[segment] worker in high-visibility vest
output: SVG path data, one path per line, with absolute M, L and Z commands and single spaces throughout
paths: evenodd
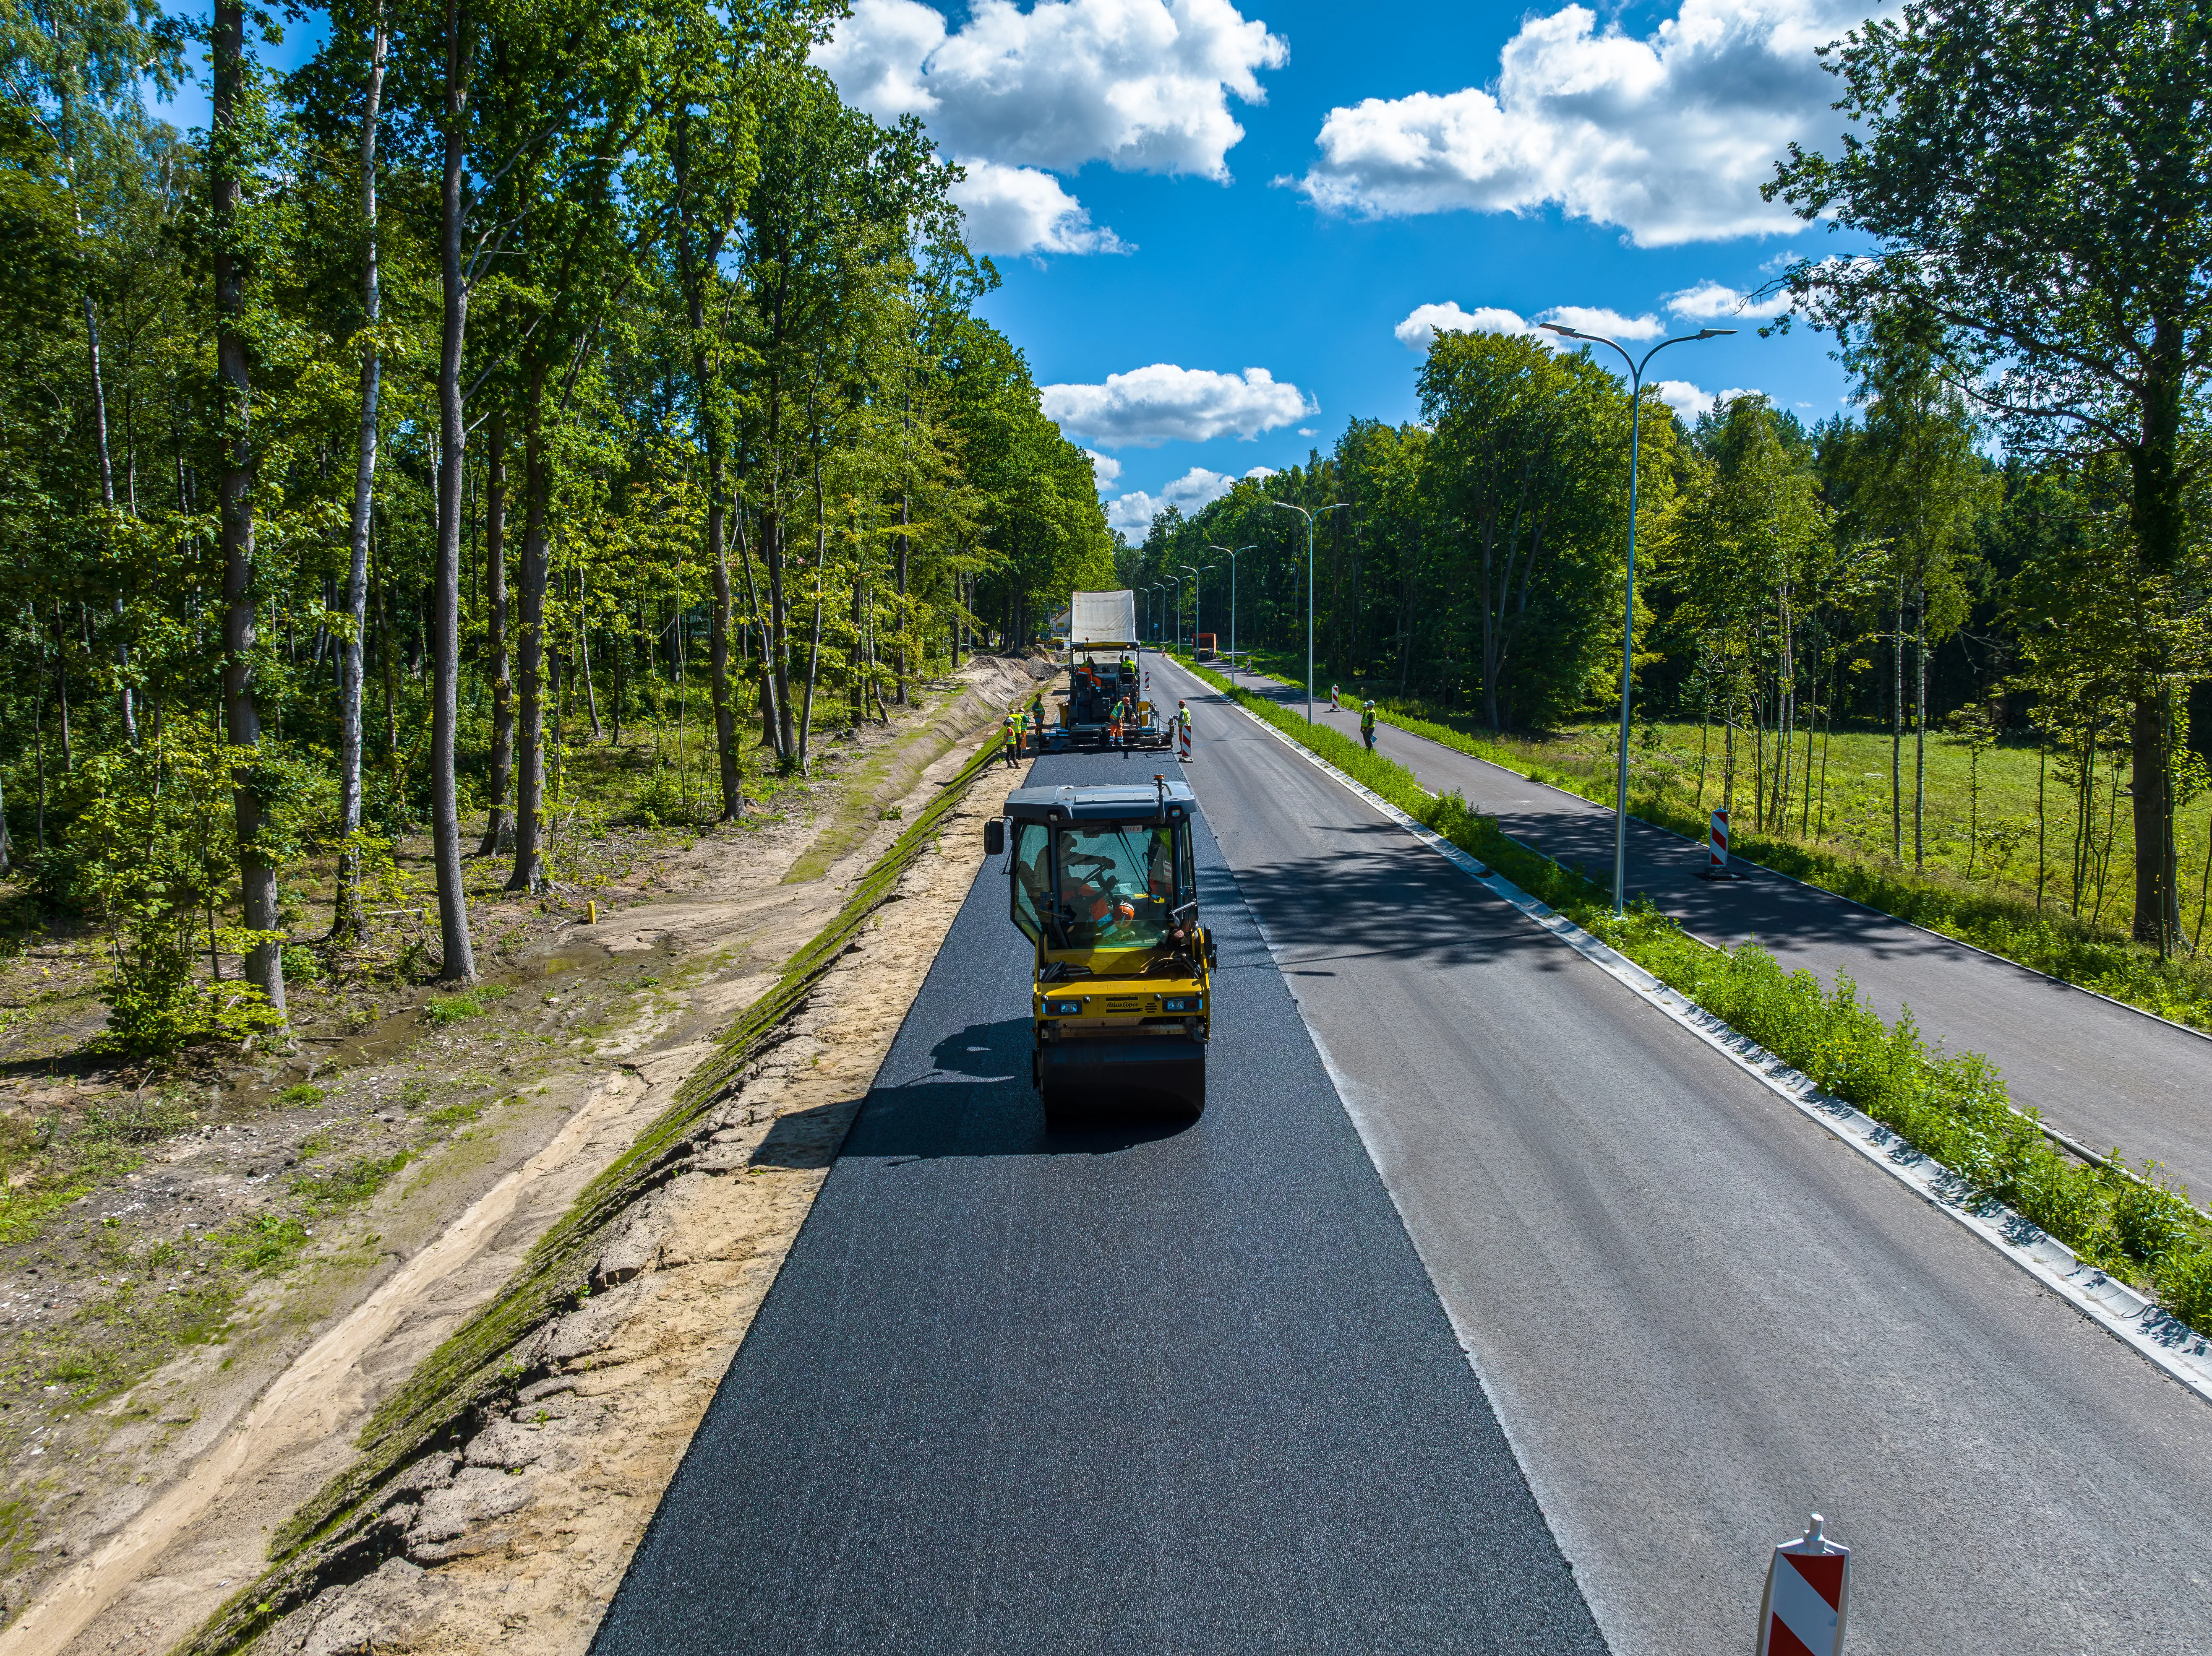
M 1028 725 L 1033 749 L 1040 755 L 1043 751 L 1044 719 L 1041 701 L 1032 702 L 1028 711 Z
M 1111 706 L 1109 715 L 1109 738 L 1111 744 L 1118 749 L 1123 747 L 1124 722 L 1127 713 L 1127 705 L 1125 699 L 1117 695 Z
M 1371 754 L 1375 751 L 1376 717 L 1374 701 L 1370 699 L 1364 703 L 1361 716 L 1360 726 L 1363 740 L 1367 749 Z
M 1024 728 L 1022 716 L 1018 709 L 1007 714 L 1004 722 L 1002 754 L 1006 765 L 1011 767 L 1018 767 L 1022 756 Z

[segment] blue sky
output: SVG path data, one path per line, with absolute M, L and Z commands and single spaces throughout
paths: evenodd
M 1606 9 L 1541 0 L 1531 8 L 1409 0 L 1379 9 L 1290 0 L 859 0 L 819 58 L 848 100 L 881 117 L 921 113 L 943 151 L 964 163 L 970 240 L 994 255 L 1005 280 L 980 308 L 1026 352 L 1050 413 L 1095 455 L 1110 520 L 1135 537 L 1161 503 L 1196 507 L 1254 468 L 1282 468 L 1330 446 L 1352 416 L 1413 419 L 1420 351 L 1433 325 L 1523 329 L 1546 318 L 1650 340 L 1707 325 L 1739 328 L 1734 337 L 1670 347 L 1650 369 L 1686 416 L 1720 392 L 1756 388 L 1809 422 L 1843 408 L 1845 381 L 1817 335 L 1758 337 L 1759 316 L 1729 313 L 1790 254 L 1847 251 L 1756 194 L 1788 140 L 1834 146 L 1833 84 L 1812 54 L 1865 16 L 1870 0 L 1668 0 Z M 294 24 L 269 59 L 286 68 L 304 59 L 324 32 L 319 12 Z M 191 84 L 166 114 L 182 126 L 205 121 L 204 91 Z
M 1718 391 L 1757 388 L 1809 422 L 1841 408 L 1845 382 L 1817 336 L 1761 338 L 1717 288 L 1747 292 L 1768 279 L 1781 255 L 1838 252 L 1836 240 L 1759 203 L 1755 186 L 1789 138 L 1833 145 L 1832 83 L 1811 55 L 1866 15 L 1865 0 L 1683 0 L 1621 9 L 1407 3 L 1376 9 L 1295 0 L 1048 0 L 926 8 L 921 0 L 861 0 L 822 58 L 848 99 L 880 115 L 921 112 L 943 149 L 969 166 L 970 238 L 996 255 L 1005 283 L 981 308 L 1025 350 L 1054 417 L 1097 454 L 1110 517 L 1133 535 L 1161 500 L 1196 504 L 1254 467 L 1283 467 L 1332 442 L 1350 417 L 1413 418 L 1423 321 L 1520 328 L 1568 306 L 1613 312 L 1650 337 L 1734 324 L 1737 337 L 1668 348 L 1650 371 L 1686 411 Z

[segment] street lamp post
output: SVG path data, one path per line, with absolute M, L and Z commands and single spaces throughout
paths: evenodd
M 1192 573 L 1194 587 L 1193 659 L 1195 664 L 1198 648 L 1197 640 L 1201 615 L 1202 589 L 1199 578 L 1202 572 L 1200 568 L 1185 565 L 1178 567 Z
M 1170 604 L 1172 612 L 1175 631 L 1175 646 L 1177 652 L 1180 648 L 1180 576 L 1170 574 L 1165 579 L 1170 590 Z
M 1230 560 L 1231 570 L 1231 647 L 1229 655 L 1229 676 L 1233 687 L 1237 658 L 1237 599 L 1236 557 L 1240 551 L 1257 549 L 1253 545 L 1232 549 L 1209 543 L 1209 549 L 1224 554 Z
M 1734 329 L 1704 328 L 1696 334 L 1662 340 L 1638 361 L 1616 341 L 1553 322 L 1538 325 L 1564 337 L 1607 345 L 1622 356 L 1631 373 L 1632 407 L 1631 465 L 1624 625 L 1623 662 L 1616 786 L 1616 834 L 1613 900 L 1616 915 L 1625 913 L 1626 830 L 1632 662 L 1634 564 L 1638 454 L 1640 445 L 1640 391 L 1642 371 L 1660 350 L 1676 343 L 1691 343 L 1735 333 Z
M 1270 504 L 1298 513 L 1307 519 L 1309 531 L 1309 553 L 1306 581 L 1309 599 L 1306 633 L 1308 645 L 1306 674 L 1308 689 L 1306 711 L 1309 723 L 1314 723 L 1314 526 L 1316 513 L 1288 502 L 1275 500 Z M 1337 502 L 1319 509 L 1322 513 L 1348 507 L 1348 502 Z
M 1147 629 L 1153 633 L 1153 641 L 1158 642 L 1159 631 L 1157 622 L 1158 599 L 1155 596 L 1163 584 L 1157 582 L 1145 584 L 1147 598 Z

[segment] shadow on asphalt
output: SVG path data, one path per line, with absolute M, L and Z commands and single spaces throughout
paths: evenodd
M 1576 957 L 1438 858 L 1405 856 L 1403 834 L 1391 824 L 1373 827 L 1374 854 L 1355 841 L 1333 855 L 1279 861 L 1240 870 L 1238 879 L 1247 900 L 1262 918 L 1284 970 L 1291 976 L 1309 975 L 1334 961 L 1379 957 L 1445 967 L 1513 961 L 1535 970 L 1561 970 Z M 1408 925 L 1408 916 L 1432 914 L 1434 924 Z
M 1031 1034 L 1028 1018 L 973 1024 L 939 1040 L 929 1052 L 933 1070 L 927 1076 L 894 1084 L 880 1079 L 836 1156 L 899 1162 L 956 1157 L 1091 1156 L 1113 1154 L 1176 1136 L 1194 1124 L 1182 1111 L 1151 1111 L 1139 1107 L 1065 1128 L 1047 1129 L 1042 1102 L 1030 1082 Z M 844 1107 L 832 1105 L 782 1116 L 750 1158 L 750 1165 L 799 1169 L 819 1168 L 830 1159 L 814 1127 L 818 1121 Z

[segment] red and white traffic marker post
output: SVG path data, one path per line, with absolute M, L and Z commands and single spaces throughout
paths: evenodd
M 1806 1535 L 1775 1547 L 1759 1616 L 1757 1656 L 1841 1656 L 1849 1602 L 1850 1550 L 1825 1538 L 1821 1514 L 1812 1513 Z
M 1729 812 L 1725 807 L 1717 807 L 1712 810 L 1710 821 L 1709 858 L 1707 865 L 1699 877 L 1708 880 L 1730 880 L 1739 877 L 1729 869 Z
M 1192 736 L 1191 725 L 1186 713 L 1179 719 L 1179 758 L 1185 762 L 1189 761 L 1192 753 Z

